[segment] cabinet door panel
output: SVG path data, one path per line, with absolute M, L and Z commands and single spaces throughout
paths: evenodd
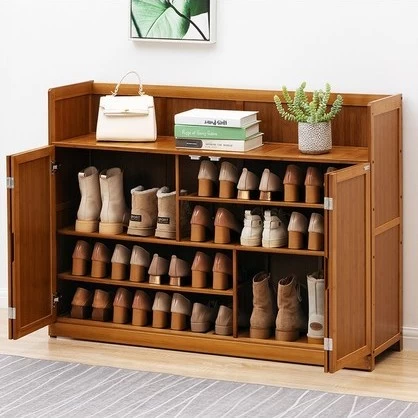
M 360 164 L 333 172 L 326 175 L 326 194 L 332 199 L 333 209 L 326 212 L 326 220 L 328 231 L 327 287 L 328 299 L 328 319 L 327 336 L 332 339 L 332 351 L 328 351 L 328 365 L 329 371 L 333 372 L 344 367 L 354 367 L 360 363 L 364 363 L 364 358 L 371 353 L 371 313 L 370 242 L 370 164 Z
M 14 318 L 9 320 L 9 338 L 17 339 L 23 336 L 52 323 L 54 319 L 54 310 L 52 306 L 52 296 L 55 290 L 53 277 L 55 261 L 55 217 L 54 184 L 51 172 L 51 164 L 53 157 L 54 147 L 51 146 L 7 157 L 7 166 L 8 176 L 13 178 L 13 187 L 8 189 L 8 227 L 9 249 L 9 306 L 15 308 Z

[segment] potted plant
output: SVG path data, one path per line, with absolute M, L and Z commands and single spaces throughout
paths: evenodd
M 325 91 L 319 90 L 315 90 L 312 94 L 312 101 L 309 100 L 305 91 L 306 83 L 304 81 L 295 92 L 293 100 L 286 87 L 282 86 L 282 92 L 284 99 L 283 103 L 278 96 L 274 95 L 274 101 L 278 111 L 282 117 L 286 120 L 298 122 L 298 145 L 299 149 L 302 153 L 313 154 L 320 154 L 329 152 L 332 148 L 331 121 L 341 110 L 343 101 L 341 95 L 337 95 L 336 99 L 331 106 L 330 110 L 326 112 L 331 90 L 330 84 L 326 83 Z M 284 102 L 287 106 L 287 110 L 283 106 Z

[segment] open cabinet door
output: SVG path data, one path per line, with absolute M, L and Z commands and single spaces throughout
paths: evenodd
M 55 254 L 53 250 L 55 246 L 55 190 L 52 169 L 54 146 L 43 148 L 7 157 L 8 193 L 8 214 L 9 284 L 9 339 L 16 339 L 52 323 L 55 319 L 52 296 L 55 292 L 55 280 L 53 280 Z
M 330 198 L 325 206 L 329 209 L 325 211 L 328 234 L 327 283 L 327 298 L 328 308 L 326 349 L 328 354 L 328 371 L 333 372 L 345 367 L 369 369 L 369 356 L 371 352 L 371 271 L 370 256 L 371 252 L 370 237 L 370 164 L 359 164 L 354 166 L 332 172 L 326 174 L 325 187 L 326 196 Z

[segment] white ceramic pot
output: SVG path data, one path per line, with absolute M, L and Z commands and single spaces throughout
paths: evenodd
M 329 152 L 332 147 L 331 120 L 327 122 L 311 123 L 306 123 L 298 122 L 298 145 L 300 152 L 308 154 L 321 154 Z

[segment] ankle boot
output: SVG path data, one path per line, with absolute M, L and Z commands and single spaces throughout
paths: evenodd
M 259 179 L 257 175 L 250 171 L 246 168 L 243 168 L 241 175 L 238 181 L 237 187 L 238 191 L 237 196 L 238 199 L 243 199 L 248 200 L 254 197 L 254 193 L 257 189 L 259 185 Z
M 159 328 L 167 328 L 169 324 L 169 318 L 171 307 L 171 296 L 166 293 L 162 292 L 157 292 L 155 296 L 154 302 L 152 308 L 153 314 L 152 327 Z
M 283 220 L 279 216 L 277 211 L 273 209 L 264 211 L 264 218 L 262 236 L 262 246 L 266 248 L 272 248 L 285 247 L 288 243 L 288 235 L 287 226 Z
M 324 303 L 325 283 L 322 270 L 308 275 L 307 277 L 309 309 L 308 332 L 307 334 L 308 338 L 308 343 L 323 343 L 324 333 Z
M 202 160 L 200 164 L 200 168 L 198 174 L 198 196 L 206 197 L 210 197 L 214 196 L 214 191 L 216 182 L 218 179 L 218 172 L 217 168 L 215 164 L 209 160 Z
M 134 245 L 132 250 L 130 262 L 130 275 L 129 280 L 135 282 L 144 282 L 146 279 L 146 272 L 149 267 L 150 263 L 150 254 L 143 248 L 137 245 Z
M 263 223 L 261 217 L 254 211 L 249 210 L 245 210 L 244 219 L 244 226 L 241 232 L 240 240 L 241 246 L 260 246 L 262 241 Z
M 308 230 L 308 222 L 306 217 L 302 214 L 294 211 L 291 215 L 288 227 L 288 248 L 297 249 L 303 249 L 305 246 L 305 240 Z
M 260 193 L 259 198 L 261 200 L 271 201 L 272 200 L 279 200 L 279 194 L 283 189 L 283 184 L 281 178 L 266 168 L 263 172 L 260 183 L 259 188 Z
M 303 174 L 302 169 L 298 166 L 290 163 L 287 167 L 283 181 L 284 187 L 284 201 L 296 202 L 300 201 L 301 197 L 301 191 L 303 184 Z
M 217 316 L 217 305 L 205 305 L 201 303 L 194 303 L 191 316 L 191 331 L 196 332 L 203 333 L 208 331 L 212 327 Z
M 91 258 L 91 248 L 89 243 L 83 240 L 77 240 L 72 256 L 72 275 L 82 276 L 86 275 L 87 271 L 87 265 Z
M 168 272 L 169 264 L 168 260 L 164 258 L 159 256 L 158 254 L 154 254 L 148 271 L 149 277 L 149 284 L 163 284 L 164 279 Z
M 71 304 L 72 306 L 70 315 L 72 318 L 83 319 L 89 318 L 91 314 L 92 296 L 92 292 L 84 288 L 78 287 L 73 297 Z
M 158 188 L 155 188 L 144 190 L 143 186 L 139 186 L 131 190 L 132 202 L 132 209 L 127 233 L 131 235 L 144 236 L 149 236 L 154 235 L 157 221 L 157 196 Z
M 190 266 L 188 262 L 179 258 L 173 254 L 171 257 L 168 274 L 170 278 L 169 284 L 173 286 L 180 286 L 185 285 L 189 279 L 191 272 Z
M 235 193 L 236 185 L 238 181 L 238 172 L 236 166 L 226 161 L 222 162 L 219 177 L 219 198 L 235 198 Z
M 297 281 L 295 276 L 289 276 L 280 280 L 278 286 L 277 304 L 278 308 L 278 312 L 276 320 L 276 339 L 282 341 L 294 341 L 298 339 L 301 331 L 305 330 L 307 325 L 307 321 L 303 312 L 301 302 L 300 285 Z
M 144 326 L 148 325 L 150 317 L 151 310 L 151 300 L 148 294 L 141 290 L 137 290 L 135 293 L 132 306 L 132 324 L 138 326 Z
M 209 210 L 205 207 L 197 204 L 194 208 L 190 221 L 191 227 L 191 233 L 190 240 L 196 242 L 202 242 L 208 239 L 207 234 L 207 230 L 212 231 L 213 225 Z
M 113 322 L 115 323 L 122 324 L 130 322 L 132 303 L 132 296 L 131 292 L 124 288 L 118 288 L 113 302 Z
M 233 273 L 232 260 L 224 254 L 217 251 L 214 261 L 212 270 L 213 274 L 213 289 L 224 290 L 231 288 L 231 278 Z
M 111 292 L 107 292 L 96 288 L 94 295 L 92 306 L 92 319 L 99 321 L 109 321 L 112 319 L 113 303 L 113 296 L 114 296 Z
M 75 225 L 75 230 L 82 232 L 94 232 L 98 231 L 99 225 L 99 219 L 102 203 L 100 193 L 99 180 L 99 176 L 97 168 L 93 166 L 91 166 L 78 173 L 78 177 L 81 199 L 77 215 L 77 219 Z
M 233 316 L 232 309 L 222 304 L 219 309 L 217 317 L 215 321 L 215 334 L 227 336 L 228 335 L 232 335 L 233 331 L 233 321 L 232 323 Z
M 123 224 L 129 219 L 127 207 L 125 201 L 123 189 L 123 174 L 120 168 L 111 168 L 103 171 L 100 174 L 100 188 L 102 203 L 102 208 L 100 214 L 99 232 L 105 234 L 119 234 L 123 232 Z
M 111 260 L 112 267 L 111 272 L 111 280 L 126 280 L 128 273 L 128 268 L 130 261 L 131 254 L 131 250 L 125 246 L 121 244 L 116 244 Z
M 203 288 L 207 287 L 208 275 L 213 267 L 213 262 L 210 256 L 200 251 L 197 251 L 194 258 L 191 268 L 192 280 L 192 287 Z
M 183 330 L 188 328 L 188 324 L 192 313 L 192 304 L 189 299 L 182 295 L 178 293 L 174 293 L 171 304 L 171 329 L 176 330 Z
M 239 222 L 235 218 L 233 214 L 225 208 L 222 207 L 217 210 L 215 217 L 214 224 L 215 230 L 214 239 L 214 243 L 221 243 L 223 244 L 230 243 L 232 239 L 232 232 L 236 232 L 237 234 L 241 234 L 241 226 Z
M 157 237 L 169 239 L 176 239 L 176 191 L 169 192 L 168 187 L 162 187 L 157 192 L 157 201 L 158 211 L 157 224 L 155 232 L 155 236 Z
M 264 272 L 260 272 L 253 277 L 253 308 L 250 320 L 250 338 L 257 338 L 266 339 L 270 337 L 274 326 L 275 314 L 276 310 L 273 301 L 273 293 L 270 280 L 270 274 Z
M 319 203 L 321 200 L 321 191 L 323 187 L 323 183 L 324 181 L 323 176 L 320 170 L 316 167 L 308 167 L 306 174 L 304 183 L 305 187 L 305 203 Z
M 312 213 L 310 219 L 308 230 L 308 250 L 320 251 L 324 249 L 324 219 L 322 215 L 318 213 Z
M 96 242 L 93 249 L 92 256 L 92 264 L 91 277 L 102 278 L 106 277 L 107 273 L 107 268 L 111 260 L 110 251 L 107 246 L 100 242 Z

